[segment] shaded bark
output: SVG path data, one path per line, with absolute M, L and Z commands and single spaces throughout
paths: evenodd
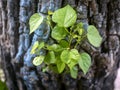
M 114 90 L 114 80 L 116 76 L 116 72 L 119 67 L 120 41 L 120 0 L 0 0 L 0 57 L 2 65 L 6 78 L 6 80 L 9 90 L 54 90 L 52 89 L 59 90 L 63 90 L 61 89 L 68 90 Z M 35 56 L 30 54 L 30 51 L 33 44 L 36 40 L 43 40 L 47 42 L 50 40 L 49 34 L 50 28 L 49 26 L 44 23 L 31 35 L 29 35 L 29 24 L 28 24 L 30 16 L 34 13 L 39 12 L 47 15 L 47 11 L 50 10 L 54 11 L 59 8 L 64 6 L 67 4 L 69 4 L 76 9 L 78 15 L 77 22 L 81 21 L 88 24 L 94 24 L 98 29 L 100 33 L 103 38 L 103 41 L 101 47 L 97 48 L 92 47 L 89 43 L 85 43 L 80 46 L 82 49 L 90 54 L 92 58 L 92 63 L 91 67 L 86 75 L 83 75 L 79 70 L 79 74 L 77 79 L 72 79 L 69 75 L 64 73 L 61 75 L 57 75 L 50 71 L 45 73 L 44 74 L 41 70 L 41 66 L 36 67 L 32 65 L 32 60 Z M 45 54 L 45 51 L 41 51 L 41 53 Z

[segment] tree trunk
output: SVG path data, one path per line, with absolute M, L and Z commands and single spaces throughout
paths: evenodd
M 64 90 L 114 90 L 114 81 L 116 77 L 116 73 L 118 68 L 119 68 L 120 45 L 120 0 L 0 0 L 0 56 L 1 64 L 5 74 L 7 86 L 8 86 L 9 90 Z M 90 54 L 92 58 L 92 64 L 90 68 L 88 73 L 85 75 L 81 75 L 80 71 L 77 79 L 73 79 L 68 75 L 63 73 L 62 75 L 57 75 L 51 72 L 43 73 L 41 70 L 41 66 L 36 67 L 32 65 L 32 61 L 34 57 L 33 55 L 30 55 L 30 51 L 32 46 L 35 41 L 39 40 L 43 40 L 48 41 L 49 37 L 49 27 L 41 27 L 37 30 L 31 35 L 29 35 L 29 26 L 28 22 L 31 15 L 37 12 L 40 12 L 47 15 L 47 11 L 50 10 L 54 11 L 59 8 L 64 6 L 66 5 L 69 4 L 76 9 L 78 15 L 77 22 L 81 21 L 85 23 L 94 24 L 98 29 L 103 39 L 101 47 L 97 48 L 92 47 L 89 43 L 87 43 L 83 44 L 79 47 Z M 43 33 L 47 31 L 47 34 Z

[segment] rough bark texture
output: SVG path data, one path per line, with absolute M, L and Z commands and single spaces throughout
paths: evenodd
M 0 57 L 2 65 L 2 67 L 4 70 L 5 75 L 7 84 L 9 90 L 114 90 L 114 80 L 116 76 L 116 72 L 119 67 L 120 55 L 120 4 L 120 0 L 0 0 Z M 38 67 L 33 66 L 32 61 L 34 57 L 33 55 L 30 55 L 30 51 L 33 44 L 36 40 L 40 40 L 49 41 L 49 35 L 50 27 L 44 23 L 39 27 L 40 28 L 33 33 L 35 34 L 29 35 L 29 26 L 28 22 L 31 15 L 36 12 L 40 12 L 47 15 L 47 11 L 50 10 L 54 11 L 55 10 L 67 4 L 69 4 L 77 10 L 78 16 L 77 22 L 81 21 L 85 23 L 94 24 L 98 29 L 103 38 L 103 40 L 102 44 L 100 48 L 95 48 L 90 45 L 91 44 L 86 43 L 80 46 L 82 49 L 90 54 L 92 58 L 92 65 L 87 75 L 82 75 L 80 70 L 79 72 L 79 76 L 76 80 L 71 78 L 69 75 L 63 73 L 62 75 L 57 75 L 51 72 L 43 73 L 40 66 Z M 45 54 L 45 51 L 41 52 Z

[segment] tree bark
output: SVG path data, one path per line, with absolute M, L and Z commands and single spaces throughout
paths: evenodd
M 63 90 L 61 89 L 68 90 L 114 90 L 114 81 L 116 77 L 117 72 L 116 74 L 118 67 L 119 69 L 120 53 L 120 0 L 0 0 L 0 56 L 2 67 L 4 71 L 6 79 L 7 87 L 8 85 L 9 90 Z M 88 43 L 85 43 L 80 46 L 81 49 L 87 52 L 91 55 L 92 59 L 92 64 L 87 74 L 83 76 L 80 70 L 79 74 L 77 79 L 73 79 L 68 75 L 64 73 L 61 75 L 57 75 L 49 71 L 50 72 L 43 73 L 41 70 L 41 66 L 36 67 L 32 65 L 32 61 L 35 55 L 31 55 L 30 52 L 32 46 L 35 41 L 40 40 L 49 41 L 49 33 L 50 27 L 44 23 L 42 28 L 41 26 L 31 35 L 29 35 L 29 19 L 31 15 L 37 12 L 40 12 L 47 15 L 47 11 L 50 10 L 54 11 L 61 7 L 65 6 L 65 5 L 69 4 L 76 9 L 78 15 L 77 22 L 82 22 L 95 25 L 98 29 L 103 39 L 101 46 L 101 47 L 97 48 L 93 47 Z M 44 50 L 43 53 L 45 53 Z

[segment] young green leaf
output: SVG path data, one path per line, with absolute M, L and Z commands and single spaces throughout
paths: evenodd
M 62 73 L 65 68 L 65 63 L 60 60 L 57 61 L 57 66 L 59 73 Z
M 62 61 L 63 62 L 67 64 L 69 63 L 71 59 L 70 55 L 70 51 L 68 50 L 63 50 L 63 51 L 60 56 L 60 57 Z
M 49 51 L 45 57 L 44 63 L 45 62 L 47 64 L 51 64 L 56 62 L 55 53 L 53 51 Z
M 76 26 L 75 30 L 78 29 L 76 30 L 83 28 L 83 23 L 81 22 L 74 26 L 75 28 Z
M 81 37 L 85 32 L 85 30 L 83 28 L 83 23 L 82 22 L 78 23 L 78 24 L 73 26 L 73 35 L 72 33 L 73 38 L 76 38 L 77 40 L 80 39 Z M 81 40 L 79 40 L 79 41 L 80 41 Z
M 80 55 L 77 49 L 71 49 L 70 52 L 70 62 L 68 63 L 68 67 L 71 69 L 72 68 L 77 64 L 79 59 L 80 59 Z
M 50 10 L 48 10 L 48 15 L 53 15 L 51 14 L 55 13 Z
M 29 53 L 34 54 L 35 54 L 35 52 L 39 45 L 39 42 L 37 40 L 32 47 L 31 52 Z
M 65 40 L 61 40 L 59 43 L 59 45 L 63 47 L 64 48 L 69 48 L 69 43 Z
M 33 63 L 36 67 L 37 66 L 41 64 L 42 64 L 42 63 L 44 60 L 44 56 L 38 56 L 34 58 Z
M 67 34 L 67 32 L 64 27 L 55 26 L 54 29 L 53 29 L 51 34 L 52 38 L 53 38 L 59 41 L 59 40 L 64 39 Z
M 78 74 L 78 70 L 77 67 L 74 67 L 70 69 L 70 73 L 72 78 L 76 79 Z
M 46 66 L 42 68 L 42 72 L 44 72 L 48 71 L 48 68 L 50 67 Z
M 73 49 L 69 50 L 63 50 L 63 52 L 62 52 L 60 57 L 63 62 L 67 64 L 69 64 L 72 60 L 77 61 L 79 60 L 80 56 L 80 55 L 76 49 Z
M 54 44 L 52 45 L 48 45 L 46 46 L 48 50 L 51 50 L 57 52 L 62 51 L 64 49 L 58 44 Z
M 45 45 L 45 42 L 40 42 L 39 47 L 38 45 L 38 50 L 42 49 Z
M 93 46 L 98 47 L 99 47 L 102 41 L 102 38 L 96 28 L 92 25 L 90 25 L 89 27 L 88 25 L 88 29 L 87 33 L 88 31 L 87 36 L 88 40 Z
M 86 74 L 91 64 L 91 57 L 86 53 L 82 53 L 81 55 L 80 53 L 80 58 L 78 62 L 79 66 L 82 70 L 84 73 L 85 74 Z
M 40 50 L 40 49 L 44 47 L 45 43 L 44 42 L 40 42 L 40 44 L 37 40 L 34 44 L 30 53 L 32 54 L 36 54 L 34 53 Z
M 84 31 L 85 30 L 81 28 L 79 29 L 78 30 L 79 35 L 82 35 Z
M 79 63 L 75 60 L 73 59 L 71 59 L 71 61 L 67 64 L 70 69 L 72 68 L 77 64 Z
M 33 14 L 30 18 L 29 22 L 30 28 L 30 34 L 36 30 L 42 22 L 43 21 L 43 17 L 39 15 L 41 14 L 38 13 Z
M 77 61 L 79 60 L 80 56 L 80 55 L 77 49 L 71 49 L 70 51 L 70 55 L 71 59 L 73 59 Z
M 53 14 L 52 19 L 56 24 L 57 22 L 58 26 L 63 27 L 69 27 L 73 25 L 76 21 L 77 17 L 77 15 L 74 9 L 69 5 L 68 5 L 63 8 L 56 10 Z

